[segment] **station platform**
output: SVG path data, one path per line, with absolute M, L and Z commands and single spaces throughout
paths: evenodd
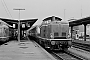
M 7 43 L 6 43 L 0 46 L 0 60 L 57 60 L 55 58 L 46 51 L 41 47 L 39 47 L 41 46 L 36 43 L 32 41 L 16 42 L 18 41 L 12 41 Z

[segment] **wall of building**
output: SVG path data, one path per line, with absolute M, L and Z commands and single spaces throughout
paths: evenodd
M 84 35 L 84 25 L 80 25 L 79 28 L 79 32 L 81 36 L 81 34 Z M 89 23 L 86 27 L 86 34 L 89 35 L 90 35 L 90 25 Z

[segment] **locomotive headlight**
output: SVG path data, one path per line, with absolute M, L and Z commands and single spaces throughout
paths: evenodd
M 51 45 L 55 45 L 55 41 L 51 41 Z
M 72 43 L 71 41 L 70 41 L 68 41 L 68 45 L 70 45 L 71 47 Z

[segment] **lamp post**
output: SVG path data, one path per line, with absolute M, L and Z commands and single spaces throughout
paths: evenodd
M 65 21 L 65 17 L 66 9 L 64 9 L 64 19 Z
M 22 10 L 26 10 L 24 9 L 12 9 L 14 10 L 18 10 L 19 11 L 19 15 L 18 24 L 18 42 L 20 42 L 20 11 Z

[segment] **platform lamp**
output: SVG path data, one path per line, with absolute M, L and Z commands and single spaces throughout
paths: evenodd
M 12 9 L 14 10 L 18 10 L 19 11 L 19 15 L 18 24 L 18 42 L 20 42 L 20 11 L 22 10 L 26 10 L 24 9 Z

